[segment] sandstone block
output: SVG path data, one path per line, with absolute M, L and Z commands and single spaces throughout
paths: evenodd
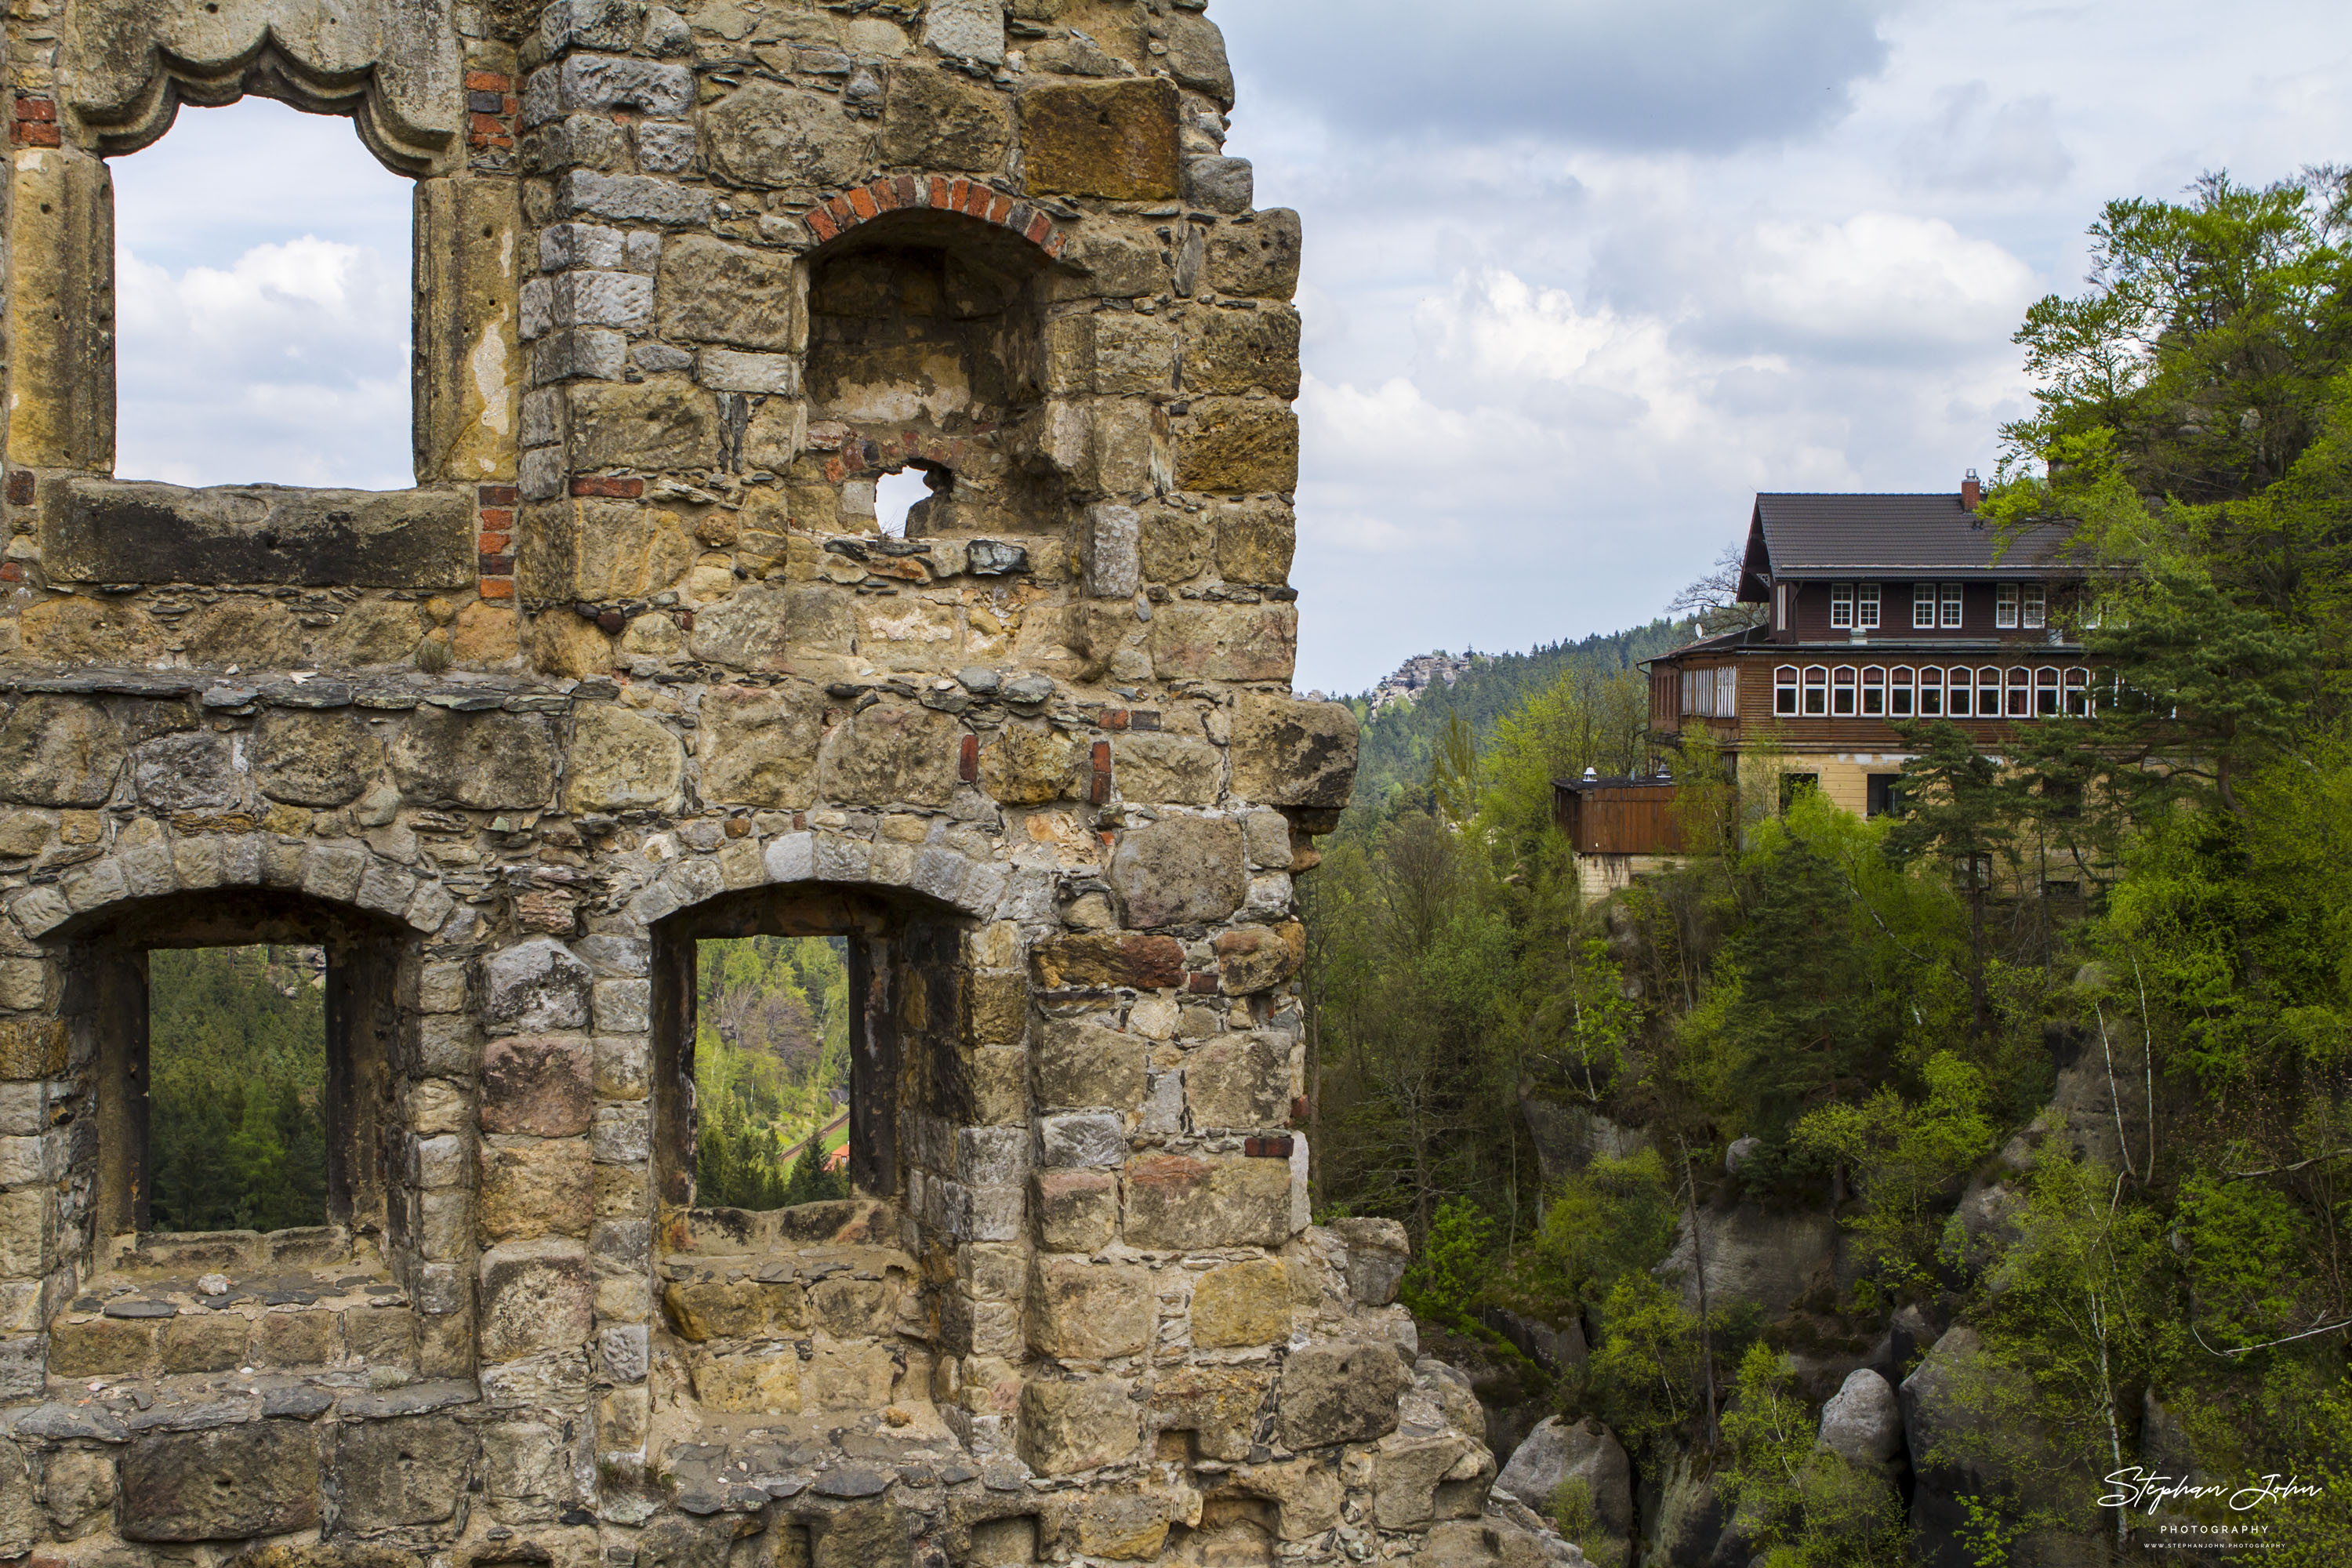
M 339 1489 L 339 1518 L 346 1529 L 372 1531 L 436 1523 L 451 1519 L 467 1480 L 475 1444 L 469 1431 L 446 1415 L 425 1415 L 376 1422 L 347 1423 L 338 1429 L 335 1458 Z
M 528 809 L 545 806 L 554 790 L 557 750 L 546 721 L 537 716 L 498 712 L 464 714 L 432 707 L 416 710 L 394 740 L 389 751 L 394 779 L 404 795 L 429 804 L 447 803 L 479 810 Z
M 131 753 L 132 781 L 142 801 L 157 811 L 172 813 L 222 811 L 243 803 L 244 784 L 230 737 L 209 730 L 166 735 L 142 743 Z
M 1106 878 L 1121 900 L 1128 926 L 1140 928 L 1222 921 L 1238 909 L 1246 892 L 1242 826 L 1228 818 L 1171 817 L 1123 832 Z
M 1208 396 L 1191 405 L 1191 412 L 1176 420 L 1176 482 L 1183 489 L 1239 493 L 1289 492 L 1296 489 L 1297 464 L 1297 422 L 1286 402 Z
M 1286 401 L 1296 398 L 1298 389 L 1299 321 L 1296 310 L 1285 306 L 1266 306 L 1254 310 L 1232 309 L 1193 312 L 1185 322 L 1183 357 L 1185 390 L 1197 395 L 1240 394 L 1260 389 Z
M 735 1339 L 773 1338 L 808 1330 L 812 1321 L 805 1288 L 795 1282 L 770 1284 L 751 1280 L 728 1281 L 672 1281 L 665 1287 L 662 1301 L 679 1336 L 694 1342 Z
M 803 1371 L 803 1403 L 821 1411 L 876 1411 L 889 1403 L 897 1370 L 887 1347 L 878 1343 L 820 1343 Z
M 255 778 L 264 795 L 273 799 L 304 806 L 342 805 L 356 797 L 382 766 L 385 748 L 362 718 L 350 711 L 310 711 L 270 710 L 256 724 L 252 744 Z
M 481 1124 L 484 1131 L 551 1138 L 573 1137 L 587 1131 L 593 1105 L 589 1044 L 577 1037 L 506 1037 L 491 1041 L 482 1055 Z
M 814 803 L 816 758 L 823 734 L 824 707 L 822 694 L 810 683 L 794 681 L 770 688 L 720 686 L 710 688 L 702 700 L 699 755 L 703 797 L 722 804 L 803 809 Z
M 766 81 L 754 79 L 704 111 L 702 122 L 708 160 L 714 169 L 737 184 L 765 187 L 837 189 L 860 176 L 869 160 L 867 133 L 845 114 L 840 99 L 792 89 Z
M 1157 1425 L 1161 1430 L 1192 1431 L 1200 1458 L 1230 1461 L 1244 1460 L 1255 1444 L 1259 1414 L 1273 1385 L 1272 1374 L 1264 1369 L 1181 1365 L 1160 1371 L 1150 1400 Z
M 1292 509 L 1282 502 L 1270 500 L 1222 504 L 1213 510 L 1217 573 L 1228 583 L 1265 585 L 1286 584 L 1295 550 L 1296 530 Z
M 1268 209 L 1241 223 L 1220 224 L 1212 231 L 1206 246 L 1205 274 L 1209 287 L 1214 293 L 1287 301 L 1295 293 L 1300 268 L 1301 233 L 1298 215 L 1286 209 Z
M 1277 1344 L 1287 1341 L 1291 1321 L 1288 1269 L 1280 1259 L 1265 1258 L 1214 1268 L 1202 1275 L 1194 1287 L 1190 1319 L 1192 1343 L 1200 1349 Z
M 569 389 L 572 432 L 571 460 L 580 469 L 637 468 L 651 470 L 707 468 L 719 462 L 720 442 L 714 398 L 683 376 L 660 374 L 637 383 L 604 382 L 577 384 Z
M 1163 679 L 1202 679 L 1228 681 L 1288 681 L 1296 663 L 1297 615 L 1294 604 L 1272 603 L 1255 605 L 1171 605 L 1156 615 L 1145 640 L 1156 676 Z
M 796 1349 L 790 1345 L 776 1349 L 734 1353 L 694 1352 L 689 1360 L 696 1397 L 707 1410 L 722 1413 L 798 1414 L 802 1408 L 802 1363 Z
M 1109 1171 L 1096 1169 L 1059 1169 L 1038 1172 L 1034 1176 L 1033 1212 L 1036 1217 L 1037 1245 L 1045 1250 L 1090 1254 L 1110 1244 L 1116 1232 L 1118 1208 L 1117 1174 Z
M 1209 561 L 1212 544 L 1212 528 L 1202 517 L 1172 508 L 1152 508 L 1142 520 L 1139 548 L 1141 576 L 1150 582 L 1171 584 L 1181 584 L 1197 577 Z
M 1243 1467 L 1233 1472 L 1236 1486 L 1247 1494 L 1273 1500 L 1278 1507 L 1276 1534 L 1286 1542 L 1304 1541 L 1339 1524 L 1344 1492 L 1338 1466 L 1322 1459 L 1301 1458 Z M 1531 1561 L 1523 1568 L 1534 1568 Z
M 1217 954 L 1220 990 L 1228 995 L 1246 994 L 1284 984 L 1298 973 L 1304 963 L 1305 937 L 1303 925 L 1294 920 L 1275 927 L 1244 926 L 1219 933 L 1213 945 Z
M 486 1143 L 480 1151 L 479 1224 L 486 1242 L 520 1241 L 551 1236 L 584 1237 L 590 1223 L 594 1197 L 589 1143 L 578 1138 L 555 1138 L 502 1146 Z
M 1117 1462 L 1134 1454 L 1140 1443 L 1139 1408 L 1130 1396 L 1132 1384 L 1123 1378 L 1097 1377 L 1072 1383 L 1032 1381 L 1023 1385 L 1019 1409 L 1020 1456 L 1036 1473 L 1061 1476 Z
M 1168 1536 L 1173 1500 L 1152 1491 L 1091 1492 L 1078 1506 L 1077 1532 L 1078 1550 L 1089 1556 L 1111 1561 L 1158 1562 Z
M 21 1080 L 51 1078 L 65 1069 L 69 1037 L 67 1021 L 62 1018 L 35 1018 L 27 1019 L 0 1019 L 0 1079 Z
M 1215 804 L 1223 787 L 1223 752 L 1207 741 L 1163 732 L 1128 732 L 1113 736 L 1114 781 L 1120 800 L 1150 804 L 1207 805 Z
M 1231 110 L 1234 100 L 1234 80 L 1222 32 L 1216 25 L 1200 13 L 1178 10 L 1168 14 L 1166 30 L 1167 63 L 1176 80 L 1206 95 L 1223 110 Z
M 552 938 L 539 937 L 507 947 L 483 962 L 481 1019 L 495 1032 L 538 1034 L 584 1028 L 589 1020 L 593 971 L 568 948 Z
M 1402 1225 L 1395 1220 L 1364 1217 L 1344 1217 L 1333 1220 L 1332 1226 L 1349 1244 L 1346 1274 L 1351 1297 L 1363 1305 L 1377 1307 L 1393 1303 L 1402 1276 L 1410 1263 L 1410 1241 Z
M 1223 1156 L 1206 1158 L 1178 1154 L 1151 1154 L 1129 1161 L 1124 1170 L 1127 1204 L 1125 1236 L 1129 1245 L 1147 1249 L 1186 1250 L 1231 1246 L 1280 1247 L 1290 1234 L 1290 1175 L 1286 1160 Z
M 703 236 L 692 236 L 674 240 L 663 251 L 657 309 L 661 334 L 671 341 L 721 343 L 753 350 L 791 350 L 794 345 L 798 296 L 791 258 L 780 253 L 731 245 Z
M 126 761 L 127 750 L 118 724 L 104 706 L 89 699 L 37 695 L 25 699 L 0 726 L 0 796 L 35 805 L 88 807 L 105 804 Z
M 480 1432 L 484 1487 L 493 1513 L 502 1522 L 509 1524 L 541 1524 L 552 1522 L 572 1498 L 566 1447 L 557 1428 L 540 1422 L 511 1422 L 485 1426 Z
M 887 107 L 880 131 L 881 161 L 884 164 L 941 171 L 989 173 L 1002 166 L 1011 140 L 1011 116 L 1005 97 L 955 73 L 908 63 L 895 68 L 890 74 Z M 997 53 L 1002 58 L 1002 14 L 996 19 Z
M 247 1354 L 247 1321 L 240 1313 L 224 1312 L 178 1316 L 163 1323 L 161 1342 L 162 1360 L 166 1373 L 224 1372 L 243 1363 Z
M 1141 1353 L 1150 1343 L 1157 1314 L 1150 1270 L 1130 1265 L 1097 1265 L 1080 1258 L 1047 1257 L 1039 1259 L 1030 1274 L 1028 1316 L 1030 1347 L 1042 1354 L 1066 1360 L 1097 1361 Z
M 1234 793 L 1268 805 L 1336 808 L 1347 805 L 1357 763 L 1358 726 L 1352 713 L 1341 704 L 1247 692 L 1241 699 L 1234 727 Z
M 1140 1103 L 1145 1088 L 1147 1043 L 1142 1037 L 1078 1021 L 1051 1020 L 1045 1026 L 1042 1039 L 1031 1058 L 1037 1101 L 1041 1107 L 1105 1107 L 1126 1111 Z
M 1044 989 L 1126 987 L 1146 990 L 1181 986 L 1185 983 L 1183 946 L 1172 937 L 1097 932 L 1072 932 L 1047 938 L 1032 947 L 1030 960 L 1032 977 Z
M 51 1373 L 67 1377 L 116 1377 L 142 1373 L 156 1349 L 157 1325 L 152 1321 L 99 1318 L 83 1322 L 59 1321 L 51 1329 L 48 1363 Z
M 823 799 L 871 805 L 898 802 L 932 805 L 944 805 L 954 793 L 962 727 L 951 716 L 908 704 L 884 701 L 844 720 L 820 747 L 819 784 Z
M 789 658 L 803 658 L 812 653 L 847 653 L 856 632 L 847 602 L 828 584 L 760 584 L 742 588 L 717 605 L 698 609 L 688 646 L 696 660 L 752 673 L 782 669 Z
M 1291 1083 L 1288 1037 L 1263 1032 L 1220 1035 L 1188 1052 L 1184 1059 L 1185 1099 L 1194 1129 L 1251 1130 L 1277 1127 L 1287 1121 Z
M 318 1367 L 333 1361 L 337 1317 L 332 1313 L 310 1311 L 273 1311 L 263 1314 L 258 1325 L 257 1352 L 263 1364 L 279 1367 Z
M 1335 1443 L 1372 1441 L 1397 1428 L 1397 1399 L 1412 1381 L 1412 1374 L 1393 1343 L 1378 1341 L 1334 1341 L 1293 1352 L 1284 1365 L 1277 1397 L 1279 1430 L 1285 1446 L 1300 1450 Z
M 1178 138 L 1179 95 L 1175 84 L 1163 79 L 1139 79 L 1099 84 L 1092 83 L 1033 89 L 1020 98 L 1020 114 L 1029 186 L 1034 193 L 1101 196 L 1115 200 L 1158 200 L 1178 196 L 1181 186 Z
M 567 762 L 563 796 L 565 809 L 574 814 L 639 810 L 673 814 L 682 802 L 685 759 L 682 744 L 667 726 L 639 710 L 597 703 L 578 713 Z
M 486 1250 L 480 1261 L 479 1351 L 484 1362 L 503 1362 L 546 1351 L 576 1349 L 588 1339 L 593 1321 L 593 1281 L 585 1252 L 576 1242 L 551 1240 L 511 1242 Z
M 204 1431 L 154 1434 L 134 1440 L 123 1457 L 121 1528 L 124 1537 L 135 1541 L 167 1542 L 245 1539 L 309 1529 L 319 1521 L 319 1457 L 313 1429 L 304 1423 L 264 1421 Z
M 980 783 L 992 797 L 1005 805 L 1035 805 L 1078 794 L 1087 764 L 1087 748 L 1079 740 L 1041 722 L 1016 721 L 1006 724 L 982 750 Z
M 1002 0 L 933 0 L 925 9 L 923 43 L 948 58 L 1002 65 L 1005 58 L 1004 8 Z

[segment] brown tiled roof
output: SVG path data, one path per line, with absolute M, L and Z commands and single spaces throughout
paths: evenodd
M 1958 492 L 1874 494 L 1767 492 L 1757 494 L 1752 530 L 1760 530 L 1770 573 L 1783 578 L 1927 572 L 1960 577 L 2017 574 L 2032 571 L 2080 571 L 2063 558 L 2069 530 L 2056 525 L 2038 528 L 2007 541 L 1963 506 Z M 1749 569 L 1757 567 L 1751 541 Z

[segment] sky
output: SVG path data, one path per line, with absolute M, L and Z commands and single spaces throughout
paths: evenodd
M 1510 649 L 1644 623 L 1743 531 L 1755 489 L 1954 490 L 1967 468 L 1990 474 L 2030 391 L 2010 335 L 2034 298 L 2079 289 L 2089 262 L 2084 231 L 2109 198 L 2175 195 L 2208 169 L 2262 183 L 2352 154 L 2352 8 L 2323 0 L 1212 0 L 1239 80 L 1228 152 L 1255 161 L 1258 205 L 1297 208 L 1306 223 L 1297 688 L 1360 691 L 1415 652 Z M 407 483 L 409 186 L 366 155 L 349 125 L 251 100 L 226 110 L 188 110 L 155 147 L 115 161 L 121 282 L 121 475 L 194 483 L 253 479 L 392 487 Z M 263 136 L 274 164 L 236 155 Z

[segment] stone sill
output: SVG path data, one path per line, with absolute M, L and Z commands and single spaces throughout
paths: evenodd
M 664 1210 L 658 1229 L 664 1257 L 735 1257 L 804 1247 L 876 1246 L 895 1250 L 901 1232 L 899 1212 L 895 1203 L 873 1198 L 850 1198 L 760 1211 L 728 1208 L 683 1208 Z
M 164 584 L 461 590 L 475 585 L 477 565 L 472 487 L 440 487 L 383 492 L 254 485 L 190 489 L 162 483 L 65 477 L 43 486 L 41 563 L 50 581 L 113 585 Z

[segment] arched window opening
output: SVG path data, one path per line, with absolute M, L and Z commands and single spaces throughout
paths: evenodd
M 412 183 L 378 163 L 345 118 L 306 114 L 268 99 L 247 98 L 226 109 L 182 109 L 171 132 L 149 148 L 114 158 L 116 474 L 191 486 L 259 482 L 388 490 L 412 483 Z
M 1864 716 L 1885 716 L 1886 710 L 1886 672 L 1882 667 L 1865 667 L 1862 672 L 1862 712 Z
M 1956 667 L 1948 671 L 1948 686 L 1946 697 L 1947 717 L 1964 718 L 1971 716 L 1974 710 L 1972 703 L 1972 669 Z
M 1924 718 L 1942 717 L 1946 714 L 1943 668 L 1933 667 L 1922 667 L 1918 671 L 1917 714 Z
M 1912 718 L 1922 710 L 1916 706 L 1914 670 L 1908 667 L 1896 667 L 1890 671 L 1891 683 L 1888 695 L 1888 715 L 1896 718 Z
M 1774 711 L 1777 716 L 1794 716 L 1799 712 L 1798 697 L 1798 668 L 1792 666 L 1776 667 L 1774 674 Z
M 2007 716 L 2011 718 L 2028 718 L 2032 716 L 2032 671 L 2029 667 L 2011 667 L 2007 675 L 2008 700 Z
M 1825 667 L 1808 667 L 1804 672 L 1804 712 L 1806 716 L 1826 716 L 1828 710 L 1828 672 Z
M 2002 670 L 1993 667 L 1981 667 L 1978 670 L 1977 716 L 1981 719 L 2000 719 L 2002 715 Z
M 1856 686 L 1857 673 L 1853 667 L 1838 667 L 1833 673 L 1832 711 L 1836 716 L 1854 716 L 1856 712 Z

